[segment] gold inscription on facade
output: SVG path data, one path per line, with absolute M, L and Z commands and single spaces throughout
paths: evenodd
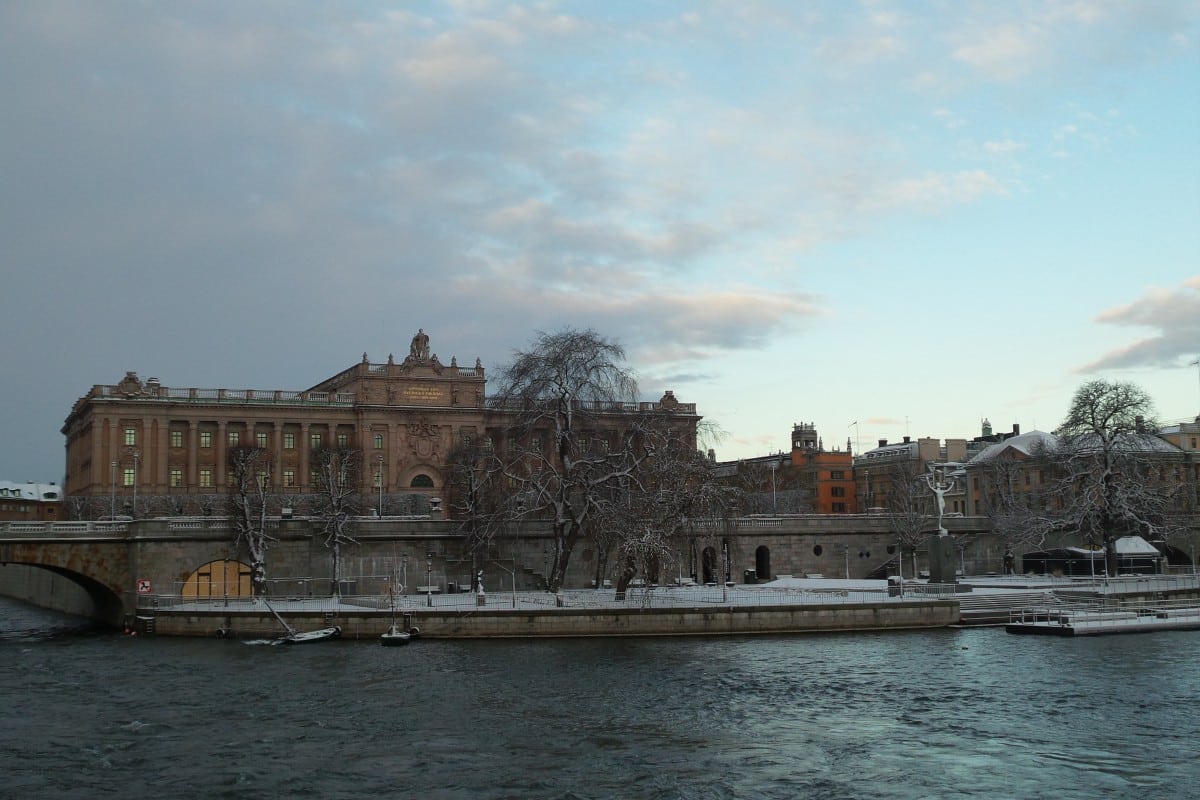
M 426 405 L 445 404 L 445 392 L 437 387 L 429 386 L 409 386 L 403 388 L 402 393 L 404 401 L 408 403 Z

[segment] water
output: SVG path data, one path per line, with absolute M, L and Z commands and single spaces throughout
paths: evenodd
M 524 641 L 419 641 L 401 649 L 360 642 L 331 642 L 298 647 L 266 647 L 228 641 L 129 637 L 80 628 L 70 619 L 0 599 L 0 797 L 411 798 L 788 798 L 1192 798 L 1200 775 L 1200 633 L 1182 632 L 1076 639 L 1011 636 L 997 629 L 751 638 Z

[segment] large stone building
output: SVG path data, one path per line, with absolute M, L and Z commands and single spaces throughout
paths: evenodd
M 116 385 L 97 385 L 75 403 L 62 430 L 66 437 L 66 493 L 78 508 L 86 499 L 94 508 L 75 510 L 79 515 L 180 513 L 217 512 L 232 483 L 228 456 L 234 448 L 257 447 L 267 453 L 261 477 L 282 504 L 318 489 L 313 453 L 324 448 L 352 448 L 360 453 L 360 488 L 364 507 L 384 512 L 423 511 L 447 487 L 446 459 L 457 442 L 502 436 L 505 413 L 489 409 L 485 393 L 486 372 L 477 358 L 473 366 L 460 366 L 453 357 L 448 365 L 430 352 L 429 338 L 422 329 L 414 336 L 407 357 L 373 364 L 365 352 L 361 361 L 304 391 L 174 388 L 129 372 Z M 634 411 L 666 408 L 696 426 L 695 405 L 678 403 L 669 391 L 659 403 L 640 403 Z

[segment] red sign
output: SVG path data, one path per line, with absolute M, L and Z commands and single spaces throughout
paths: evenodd
M 140 595 L 145 595 L 152 594 L 152 584 L 150 579 L 138 579 L 136 583 L 137 587 L 137 593 Z

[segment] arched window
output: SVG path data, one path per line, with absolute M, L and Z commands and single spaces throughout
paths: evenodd
M 434 484 L 433 480 L 429 475 L 423 474 L 417 474 L 412 480 L 410 486 L 413 488 L 433 488 Z
M 769 580 L 771 576 L 770 561 L 770 549 L 764 545 L 756 548 L 755 557 L 756 577 L 761 580 Z

